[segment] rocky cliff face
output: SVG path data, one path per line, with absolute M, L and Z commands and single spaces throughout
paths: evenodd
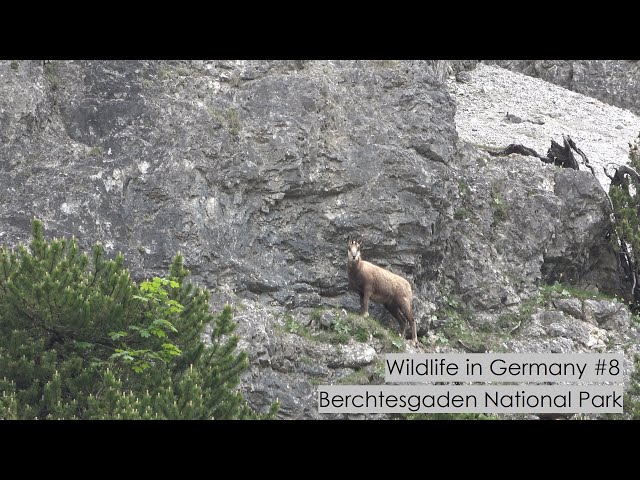
M 345 240 L 348 234 L 365 235 L 364 258 L 406 276 L 414 286 L 414 308 L 425 350 L 438 348 L 438 331 L 463 318 L 464 328 L 485 328 L 537 298 L 539 284 L 556 280 L 616 294 L 624 288 L 616 256 L 606 236 L 611 229 L 609 201 L 595 178 L 588 173 L 563 170 L 518 156 L 496 159 L 458 140 L 454 122 L 455 104 L 429 62 L 267 62 L 140 62 L 0 62 L 0 241 L 12 245 L 28 239 L 30 217 L 43 218 L 48 235 L 77 236 L 85 246 L 100 240 L 110 252 L 123 251 L 135 278 L 164 273 L 173 255 L 181 250 L 196 282 L 214 291 L 214 301 L 233 300 L 243 347 L 251 353 L 252 365 L 242 384 L 248 399 L 259 408 L 280 397 L 283 418 L 315 418 L 314 382 L 333 382 L 358 374 L 371 381 L 379 377 L 379 354 L 407 347 L 390 334 L 396 327 L 381 307 L 374 306 L 371 313 L 386 328 L 377 332 L 375 323 L 360 324 L 350 314 L 358 309 L 357 295 L 346 292 Z M 567 329 L 563 351 L 593 348 L 597 343 L 576 344 Z M 558 351 L 548 341 L 530 351 Z M 610 321 L 626 332 L 630 321 Z M 541 326 L 555 324 L 542 315 Z M 517 348 L 527 348 L 526 335 Z
M 606 103 L 630 110 L 636 114 L 640 115 L 640 65 L 639 61 L 609 60 L 502 60 L 488 62 L 511 70 L 542 79 L 582 94 L 596 98 Z

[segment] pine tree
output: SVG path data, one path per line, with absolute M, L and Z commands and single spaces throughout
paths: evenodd
M 614 223 L 615 233 L 612 237 L 615 247 L 620 249 L 622 265 L 633 287 L 631 302 L 631 307 L 635 310 L 640 310 L 640 185 L 640 151 L 637 145 L 631 145 L 629 156 L 629 168 L 625 166 L 619 166 L 612 177 L 609 192 L 614 211 Z
M 625 413 L 629 414 L 631 419 L 640 420 L 640 354 L 635 354 L 633 359 L 634 361 L 634 367 L 630 376 L 629 389 L 625 394 L 623 400 L 623 406 Z
M 124 267 L 124 258 L 120 253 L 112 260 L 106 259 L 101 245 L 94 246 L 91 256 L 80 252 L 76 239 L 44 241 L 42 223 L 34 219 L 32 223 L 32 238 L 29 248 L 20 245 L 16 251 L 0 248 L 0 412 L 0 419 L 177 419 L 272 418 L 277 408 L 276 403 L 267 414 L 261 415 L 251 409 L 237 390 L 241 373 L 249 366 L 246 353 L 236 351 L 238 339 L 232 333 L 235 327 L 230 306 L 225 307 L 219 316 L 209 313 L 208 292 L 186 281 L 188 274 L 181 256 L 177 255 L 171 265 L 167 279 L 157 277 L 137 285 Z M 207 324 L 213 324 L 209 347 L 201 341 Z

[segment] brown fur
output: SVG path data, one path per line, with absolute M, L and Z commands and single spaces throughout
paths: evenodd
M 360 295 L 361 314 L 367 317 L 369 300 L 382 304 L 403 327 L 402 335 L 404 339 L 407 326 L 411 326 L 412 342 L 417 345 L 416 325 L 412 313 L 412 288 L 408 281 L 398 275 L 365 261 L 361 259 L 361 251 L 362 239 L 356 240 L 348 238 L 347 268 L 349 287 Z

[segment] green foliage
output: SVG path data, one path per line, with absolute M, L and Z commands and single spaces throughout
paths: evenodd
M 634 357 L 634 369 L 630 377 L 630 387 L 628 393 L 625 394 L 623 400 L 623 409 L 626 414 L 630 415 L 633 420 L 640 420 L 640 355 L 636 354 Z
M 471 190 L 467 182 L 464 178 L 459 178 L 457 181 L 461 203 L 455 210 L 453 215 L 454 219 L 462 221 L 463 220 L 469 220 L 474 223 L 477 223 L 477 218 L 474 212 L 474 206 L 472 203 L 471 194 Z
M 290 333 L 294 333 L 296 334 L 302 330 L 303 329 L 303 325 L 302 325 L 295 320 L 291 315 L 286 315 L 285 318 L 285 330 Z
M 465 179 L 461 178 L 459 179 L 458 180 L 458 184 L 459 194 L 463 197 L 465 197 L 469 195 L 470 191 L 469 187 Z
M 385 383 L 385 360 L 383 355 L 374 364 L 363 367 L 356 368 L 350 373 L 338 379 L 337 383 L 345 385 L 381 385 Z
M 443 285 L 442 290 L 442 295 L 439 309 L 434 312 L 431 318 L 432 322 L 442 318 L 441 326 L 437 329 L 438 335 L 435 339 L 424 337 L 420 338 L 421 344 L 431 348 L 433 341 L 436 344 L 450 346 L 457 349 L 462 348 L 470 352 L 505 351 L 504 342 L 517 334 L 525 323 L 530 320 L 533 309 L 538 302 L 538 297 L 522 303 L 518 312 L 502 315 L 495 323 L 488 322 L 478 326 L 473 326 L 470 321 L 471 313 L 464 308 L 456 296 L 452 294 L 450 285 Z
M 523 329 L 531 320 L 533 314 L 537 308 L 552 305 L 554 300 L 560 297 L 583 299 L 604 299 L 615 302 L 616 298 L 602 293 L 585 291 L 572 286 L 555 282 L 551 285 L 541 285 L 537 294 L 528 299 L 521 302 L 517 311 L 502 314 L 493 322 L 487 322 L 478 326 L 471 325 L 471 313 L 463 308 L 459 301 L 448 286 L 443 286 L 440 308 L 433 313 L 431 321 L 443 320 L 437 331 L 438 335 L 435 339 L 423 337 L 419 340 L 427 347 L 431 347 L 433 343 L 451 346 L 455 348 L 464 348 L 468 351 L 481 352 L 485 350 L 496 351 L 504 351 L 504 341 L 518 336 Z
M 99 156 L 103 155 L 104 151 L 102 147 L 100 146 L 95 146 L 88 150 L 87 155 L 91 157 Z
M 238 136 L 241 129 L 241 123 L 239 111 L 237 109 L 231 108 L 225 110 L 221 110 L 212 106 L 208 106 L 208 111 L 213 120 L 220 125 L 226 125 L 230 133 L 234 136 Z
M 16 251 L 0 248 L 0 373 L 0 418 L 33 419 L 79 418 L 84 419 L 170 419 L 253 418 L 261 416 L 249 408 L 237 389 L 240 375 L 248 366 L 247 354 L 235 352 L 238 340 L 232 333 L 235 327 L 231 307 L 227 305 L 217 317 L 209 313 L 208 292 L 184 281 L 188 274 L 179 255 L 172 261 L 168 278 L 155 278 L 137 285 L 123 266 L 124 259 L 121 253 L 112 260 L 106 259 L 101 245 L 95 245 L 91 256 L 80 252 L 76 239 L 44 241 L 41 222 L 34 220 L 32 224 L 32 239 L 29 247 L 19 246 Z M 200 340 L 208 324 L 212 324 L 208 347 Z M 275 415 L 276 403 L 267 416 Z
M 636 246 L 640 245 L 639 224 L 637 209 L 638 205 L 635 196 L 630 193 L 629 189 L 622 185 L 612 185 L 609 192 L 614 207 L 616 218 L 616 232 L 620 237 L 628 240 L 632 246 Z
M 609 193 L 613 206 L 614 212 L 614 233 L 611 237 L 614 246 L 617 250 L 621 248 L 618 243 L 626 244 L 631 257 L 632 267 L 638 275 L 638 267 L 639 263 L 635 252 L 640 252 L 640 193 L 638 190 L 639 185 L 630 181 L 629 177 L 625 176 L 619 178 L 617 173 L 610 186 Z M 637 171 L 640 171 L 640 150 L 631 148 L 629 155 L 630 166 Z M 636 308 L 638 303 L 638 294 L 635 299 Z
M 372 373 L 367 367 L 363 367 L 354 370 L 354 371 L 340 378 L 337 382 L 338 384 L 351 385 L 366 385 L 371 384 Z
M 311 321 L 319 325 L 322 315 L 323 311 L 321 307 L 317 307 L 312 310 L 312 311 L 310 315 Z
M 573 297 L 583 300 L 587 299 L 604 300 L 609 300 L 613 301 L 617 299 L 610 295 L 600 292 L 592 292 L 581 289 L 571 285 L 555 282 L 554 284 L 546 285 L 541 285 L 539 289 L 543 302 L 548 303 L 554 296 Z
M 184 306 L 174 299 L 170 298 L 166 287 L 177 289 L 181 285 L 175 281 L 156 277 L 151 281 L 146 281 L 140 284 L 140 295 L 133 295 L 133 298 L 147 304 L 148 308 L 143 312 L 146 322 L 141 325 L 128 325 L 129 333 L 124 331 L 110 332 L 109 335 L 112 341 L 121 341 L 120 347 L 115 349 L 115 353 L 111 355 L 111 359 L 119 359 L 131 364 L 134 371 L 139 373 L 152 366 L 157 360 L 168 364 L 174 356 L 179 356 L 182 352 L 177 346 L 166 339 L 171 332 L 178 333 L 172 322 L 178 321 L 179 316 L 184 310 Z M 155 340 L 151 337 L 156 337 L 154 349 L 140 349 L 130 348 L 127 341 L 132 335 L 140 339 L 148 339 L 147 344 Z
M 494 186 L 492 189 L 491 200 L 491 205 L 493 209 L 493 214 L 494 224 L 506 221 L 508 217 L 509 206 L 504 199 L 498 189 Z
M 460 207 L 455 210 L 454 215 L 454 219 L 459 220 L 465 220 L 470 218 L 473 216 L 472 212 L 468 209 L 464 207 Z
M 173 80 L 180 79 L 180 77 L 188 77 L 193 73 L 190 69 L 183 66 L 168 65 L 164 67 L 159 70 L 158 75 L 161 80 Z
M 400 418 L 407 420 L 497 420 L 500 418 L 496 415 L 479 413 L 435 413 L 431 414 L 417 413 L 407 413 L 405 414 L 400 414 Z
M 58 76 L 56 64 L 52 62 L 48 62 L 44 64 L 44 73 L 46 78 L 50 84 L 52 91 L 56 91 L 59 87 L 60 83 L 60 80 Z
M 240 76 L 236 73 L 232 73 L 229 78 L 228 81 L 228 82 L 231 87 L 238 88 L 240 84 Z
M 289 333 L 294 333 L 312 341 L 337 345 L 347 344 L 352 340 L 364 343 L 370 341 L 372 337 L 380 342 L 382 350 L 388 352 L 404 351 L 406 343 L 395 333 L 388 330 L 372 317 L 364 317 L 358 314 L 349 314 L 345 316 L 339 311 L 335 310 L 333 314 L 333 319 L 328 330 L 320 328 L 307 327 L 302 325 L 289 315 L 285 315 L 283 330 Z M 319 308 L 312 311 L 311 317 L 314 321 L 309 325 L 318 324 L 323 311 Z
M 235 136 L 239 134 L 241 128 L 241 124 L 240 117 L 238 110 L 232 108 L 227 111 L 226 119 L 227 121 L 227 125 L 231 134 Z
M 353 326 L 351 323 L 347 323 L 346 319 L 342 319 L 341 317 L 337 316 L 332 323 L 332 328 L 336 333 L 341 334 L 351 334 Z
M 400 64 L 401 63 L 397 60 L 369 60 L 368 63 L 373 67 L 377 69 L 395 69 L 399 68 Z
M 207 110 L 212 119 L 218 123 L 223 124 L 224 122 L 224 116 L 222 111 L 217 108 L 212 106 L 208 106 Z
M 623 414 L 618 414 L 610 413 L 601 415 L 601 419 L 612 420 L 627 419 L 636 420 L 640 420 L 640 354 L 636 353 L 633 359 L 633 370 L 630 376 L 629 387 L 627 391 L 623 395 Z
M 334 341 L 330 343 L 348 343 L 349 339 L 352 338 L 360 342 L 367 342 L 372 338 L 379 341 L 383 351 L 392 352 L 403 351 L 405 348 L 405 343 L 397 333 L 388 330 L 377 320 L 371 316 L 365 317 L 358 314 L 348 314 L 346 317 L 336 313 L 331 329 L 334 334 Z
M 446 322 L 441 328 L 441 333 L 447 341 L 446 343 L 456 348 L 462 347 L 470 351 L 475 352 L 496 351 L 500 350 L 500 342 L 503 338 L 495 334 L 492 329 L 488 332 L 486 328 L 478 329 L 472 327 L 465 316 L 454 312 L 449 314 Z

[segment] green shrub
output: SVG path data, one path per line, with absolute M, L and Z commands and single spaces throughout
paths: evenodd
M 312 322 L 319 324 L 321 320 L 323 312 L 322 308 L 318 307 L 317 307 L 312 310 L 312 311 L 310 315 Z
M 238 136 L 241 129 L 241 122 L 239 112 L 238 110 L 231 108 L 227 112 L 227 123 L 229 130 L 234 136 Z
M 235 352 L 238 340 L 232 333 L 235 327 L 231 309 L 228 305 L 215 317 L 209 313 L 208 292 L 184 281 L 188 274 L 179 255 L 174 258 L 167 278 L 155 278 L 137 285 L 123 266 L 124 258 L 121 254 L 108 261 L 100 244 L 95 246 L 91 256 L 80 252 L 76 239 L 44 241 L 41 222 L 33 220 L 30 248 L 19 246 L 16 251 L 0 248 L 0 373 L 0 418 L 25 419 L 52 419 L 67 418 L 90 419 L 196 419 L 253 418 L 261 416 L 249 407 L 236 389 L 240 375 L 248 366 L 247 354 Z M 205 327 L 212 323 L 209 347 L 200 341 Z M 268 415 L 273 416 L 278 405 L 274 405 Z
M 494 224 L 506 221 L 508 218 L 508 214 L 509 206 L 503 198 L 499 192 L 492 192 L 492 201 Z
M 102 147 L 100 146 L 95 146 L 88 150 L 87 155 L 91 157 L 99 156 L 103 155 L 104 151 Z
M 406 343 L 394 332 L 388 330 L 377 320 L 371 316 L 366 317 L 351 313 L 344 316 L 338 311 L 333 311 L 333 319 L 328 329 L 318 327 L 323 310 L 318 307 L 312 311 L 310 315 L 311 321 L 307 327 L 299 323 L 288 314 L 284 319 L 284 325 L 280 328 L 289 333 L 294 333 L 312 341 L 337 345 L 347 344 L 353 339 L 359 342 L 365 343 L 371 340 L 371 336 L 380 342 L 382 351 L 389 352 L 403 351 Z
M 640 420 L 640 354 L 634 354 L 634 368 L 630 378 L 630 387 L 628 391 L 624 396 L 623 401 L 623 408 L 624 412 L 631 416 L 632 419 L 636 420 Z
M 612 180 L 609 191 L 614 213 L 614 235 L 610 236 L 615 249 L 628 252 L 630 274 L 639 275 L 640 269 L 637 254 L 640 250 L 640 180 L 632 175 L 622 174 L 617 171 Z M 640 150 L 631 148 L 629 155 L 629 164 L 636 172 L 640 170 Z M 633 291 L 634 298 L 628 300 L 633 300 L 632 308 L 636 310 L 640 309 L 640 293 L 637 287 Z
M 303 325 L 302 325 L 298 322 L 290 315 L 286 315 L 285 318 L 285 325 L 284 327 L 287 332 L 296 334 L 300 332 L 304 329 Z
M 399 419 L 410 420 L 498 420 L 499 418 L 497 415 L 480 413 L 434 413 L 430 414 L 418 413 L 407 413 L 405 414 L 399 414 Z
M 60 85 L 60 80 L 58 74 L 56 65 L 52 62 L 46 62 L 44 66 L 44 73 L 46 78 L 50 84 L 52 91 L 57 91 Z

